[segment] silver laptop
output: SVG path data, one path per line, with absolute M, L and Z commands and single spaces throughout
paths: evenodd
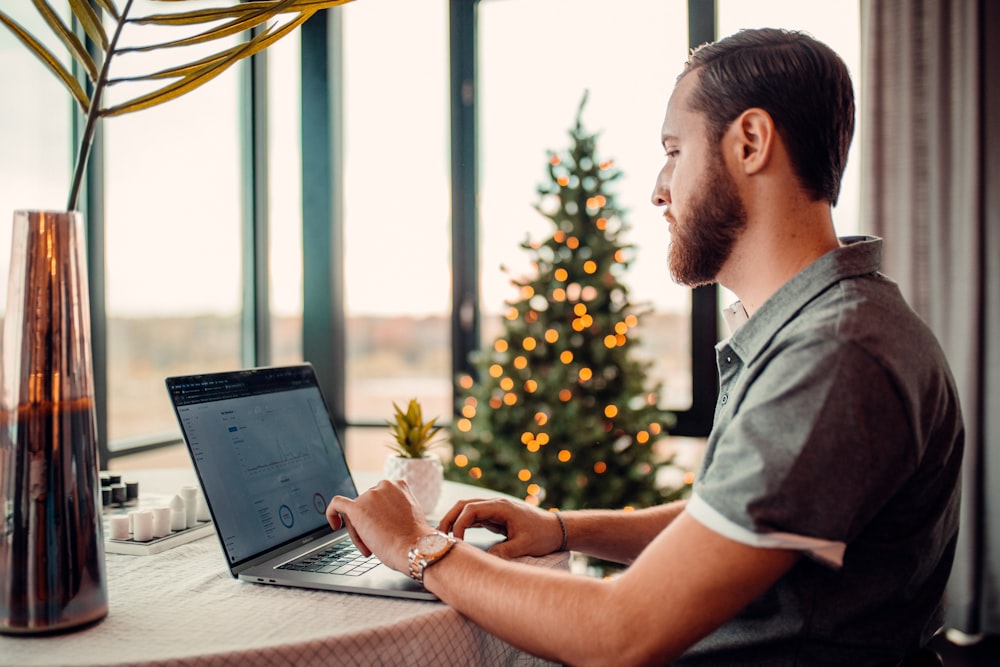
M 249 582 L 419 599 L 437 598 L 407 576 L 357 552 L 346 530 L 332 531 L 324 515 L 328 503 L 335 494 L 355 498 L 358 493 L 313 370 L 309 364 L 169 377 L 165 382 L 232 575 Z M 490 538 L 478 546 L 486 547 L 497 539 Z

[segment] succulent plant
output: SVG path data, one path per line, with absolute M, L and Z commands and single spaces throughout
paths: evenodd
M 396 442 L 388 446 L 400 457 L 418 459 L 424 457 L 428 450 L 437 444 L 431 441 L 443 427 L 436 425 L 437 417 L 424 422 L 421 403 L 415 398 L 410 400 L 405 412 L 393 401 L 393 406 L 395 410 L 394 420 L 387 421 Z

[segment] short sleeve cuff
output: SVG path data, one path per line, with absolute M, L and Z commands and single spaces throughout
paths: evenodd
M 826 540 L 789 533 L 778 532 L 756 533 L 735 523 L 720 513 L 696 493 L 688 501 L 686 511 L 701 524 L 728 539 L 753 547 L 790 549 L 804 552 L 814 559 L 838 570 L 843 564 L 843 558 L 846 547 L 845 543 Z

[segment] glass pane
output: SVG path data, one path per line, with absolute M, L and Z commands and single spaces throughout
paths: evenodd
M 171 102 L 132 114 L 110 118 L 104 124 L 107 155 L 107 278 L 109 381 L 109 440 L 112 451 L 129 447 L 130 438 L 176 432 L 176 422 L 163 386 L 165 375 L 220 370 L 240 366 L 241 252 L 241 220 L 239 68 L 232 68 L 205 86 Z M 138 71 L 153 71 L 198 58 L 222 47 L 217 43 L 203 49 L 158 52 L 121 61 L 116 76 Z M 179 36 L 176 30 L 147 28 L 122 35 L 152 43 Z M 115 87 L 111 103 L 141 92 L 127 86 Z M 142 14 L 163 9 L 148 0 L 135 10 Z
M 641 321 L 642 354 L 654 362 L 653 376 L 663 382 L 663 406 L 680 410 L 691 405 L 689 290 L 671 282 L 667 264 L 668 229 L 650 197 L 663 157 L 659 136 L 667 101 L 687 55 L 687 12 L 684 0 L 639 0 L 615 4 L 602 0 L 505 0 L 479 4 L 479 57 L 481 117 L 481 218 L 483 334 L 487 346 L 500 331 L 504 300 L 516 297 L 510 278 L 531 275 L 530 256 L 519 245 L 528 237 L 538 241 L 552 234 L 551 223 L 535 211 L 536 187 L 546 179 L 547 149 L 561 151 L 569 147 L 569 135 L 584 91 L 590 91 L 582 122 L 587 131 L 600 133 L 598 158 L 612 160 L 624 174 L 613 186 L 630 230 L 622 238 L 635 246 L 635 259 L 622 278 L 634 303 L 648 303 L 654 310 Z
M 346 408 L 348 421 L 381 423 L 392 415 L 392 403 L 419 397 L 427 415 L 451 415 L 450 346 L 450 240 L 447 0 L 354 2 L 343 7 L 345 112 L 344 145 L 347 360 Z M 378 451 L 379 462 L 389 450 Z
M 276 365 L 301 362 L 302 358 L 302 251 L 301 156 L 300 33 L 296 31 L 272 46 L 266 52 L 268 68 L 269 196 L 270 293 L 271 307 L 271 362 Z
M 0 278 L 3 286 L 0 290 L 0 319 L 6 305 L 13 213 L 20 209 L 51 210 L 66 210 L 72 160 L 76 151 L 71 147 L 72 110 L 73 98 L 62 85 L 6 27 L 0 26 L 0 90 L 4 90 L 4 100 L 0 107 L 0 202 Z M 39 37 L 52 35 L 30 2 L 3 9 L 30 33 Z M 54 38 L 48 44 L 51 51 L 59 56 L 65 52 Z

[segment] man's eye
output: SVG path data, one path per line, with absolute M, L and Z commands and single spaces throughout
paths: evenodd
M 668 159 L 671 159 L 676 158 L 679 153 L 679 149 L 670 149 L 666 150 L 665 155 Z

